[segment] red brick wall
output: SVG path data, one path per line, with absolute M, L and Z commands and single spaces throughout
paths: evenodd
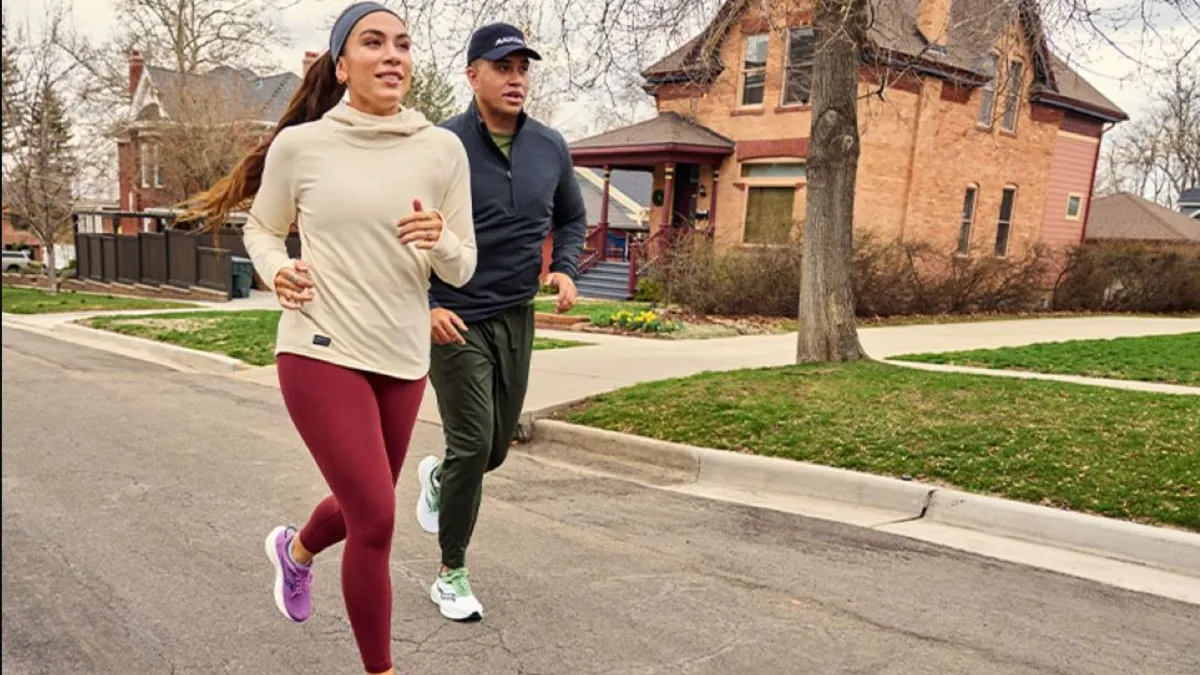
M 969 183 L 979 186 L 970 251 L 989 255 L 994 247 L 1001 194 L 1007 184 L 1018 187 L 1009 250 L 1016 255 L 1043 236 L 1052 162 L 1055 157 L 1063 111 L 1030 104 L 1028 92 L 1033 76 L 1032 60 L 1017 30 L 1002 38 L 998 49 L 1025 61 L 1022 101 L 1015 134 L 1001 131 L 998 120 L 992 129 L 976 126 L 982 92 L 908 74 L 887 73 L 888 86 L 882 98 L 877 95 L 884 73 L 876 67 L 863 68 L 860 89 L 862 100 L 859 111 L 861 139 L 855 227 L 909 240 L 926 240 L 949 251 L 957 243 L 964 190 Z M 810 135 L 811 109 L 807 106 L 780 108 L 787 41 L 786 30 L 770 32 L 764 105 L 753 109 L 740 108 L 738 97 L 746 27 L 757 30 L 766 24 L 752 17 L 734 24 L 719 51 L 726 68 L 714 83 L 703 91 L 676 86 L 657 97 L 658 110 L 682 113 L 738 143 L 738 148 L 761 148 L 787 138 L 795 145 Z M 742 243 L 745 191 L 740 188 L 740 164 L 737 156 L 727 159 L 721 169 L 715 239 L 721 248 Z M 803 18 L 812 1 L 784 0 L 772 4 L 777 14 L 775 26 L 805 25 L 786 17 Z M 804 187 L 799 188 L 793 217 L 804 218 Z M 1070 181 L 1092 183 L 1090 166 L 1085 176 L 1070 168 Z M 662 170 L 655 175 L 655 189 L 662 188 Z M 702 172 L 702 178 L 711 195 L 710 174 Z M 657 209 L 651 209 L 654 224 L 662 220 Z M 702 197 L 697 205 L 701 210 L 709 206 Z

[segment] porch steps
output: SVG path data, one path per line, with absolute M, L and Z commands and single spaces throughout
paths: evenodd
M 578 291 L 582 297 L 602 299 L 627 300 L 631 297 L 628 291 L 629 262 L 607 261 L 600 263 L 580 276 L 577 282 Z

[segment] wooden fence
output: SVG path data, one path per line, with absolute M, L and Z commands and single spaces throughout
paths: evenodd
M 157 212 L 82 211 L 75 214 L 76 224 L 77 278 L 108 283 L 187 289 L 197 287 L 233 296 L 233 257 L 248 257 L 242 238 L 241 229 L 233 224 L 224 228 L 216 238 L 212 234 L 171 227 L 172 216 Z M 123 219 L 135 219 L 139 222 L 153 221 L 155 231 L 122 234 L 118 233 Z M 297 234 L 293 233 L 285 240 L 289 256 L 300 258 L 300 242 Z M 87 227 L 95 228 L 95 222 L 111 224 L 112 232 L 83 232 L 80 224 L 87 218 L 93 219 Z

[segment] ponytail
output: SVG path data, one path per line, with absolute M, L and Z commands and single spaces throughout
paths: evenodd
M 185 214 L 179 218 L 183 221 L 200 221 L 202 228 L 218 232 L 231 212 L 243 206 L 255 196 L 261 184 L 266 155 L 273 140 L 283 129 L 319 119 L 341 101 L 345 92 L 345 85 L 337 82 L 334 64 L 329 52 L 325 51 L 308 69 L 301 85 L 293 95 L 284 113 L 270 135 L 259 142 L 231 171 L 207 190 L 191 197 L 182 204 Z

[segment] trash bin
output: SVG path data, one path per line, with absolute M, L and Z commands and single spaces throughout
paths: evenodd
M 233 291 L 232 296 L 235 298 L 248 298 L 253 285 L 254 273 L 253 263 L 249 258 L 233 256 L 232 260 Z

